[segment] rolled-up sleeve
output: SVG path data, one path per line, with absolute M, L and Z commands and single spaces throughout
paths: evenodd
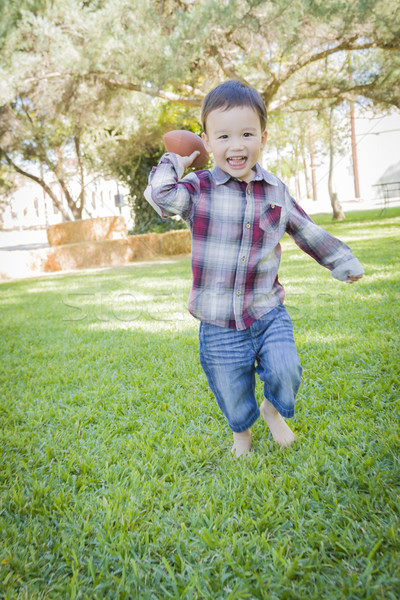
M 345 281 L 349 275 L 357 276 L 363 274 L 364 270 L 357 258 L 355 258 L 350 248 L 343 242 L 332 235 L 312 221 L 299 205 L 290 197 L 289 203 L 288 220 L 286 228 L 287 232 L 301 249 L 312 257 L 320 264 L 330 270 L 333 277 L 338 280 Z
M 145 198 L 162 218 L 167 218 L 171 216 L 178 215 L 184 219 L 189 221 L 193 205 L 199 192 L 199 180 L 194 172 L 181 179 L 184 172 L 184 168 L 179 158 L 179 156 L 173 153 L 167 153 L 162 156 L 157 167 L 154 167 L 150 173 L 148 185 L 144 193 Z

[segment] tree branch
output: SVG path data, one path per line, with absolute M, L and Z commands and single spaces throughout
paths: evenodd
M 10 166 L 18 173 L 23 176 L 32 180 L 42 187 L 52 200 L 54 205 L 58 208 L 63 215 L 66 220 L 70 221 L 71 219 L 70 215 L 66 212 L 64 207 L 57 197 L 51 189 L 44 180 L 27 171 L 24 170 L 15 163 L 13 161 L 1 147 L 0 152 L 4 157 L 9 166 Z
M 282 108 L 297 102 L 312 100 L 324 101 L 333 100 L 340 98 L 344 100 L 356 100 L 357 96 L 362 96 L 378 102 L 386 106 L 394 106 L 400 109 L 400 89 L 398 94 L 394 95 L 391 87 L 389 99 L 387 96 L 389 92 L 385 89 L 379 90 L 376 87 L 376 81 L 369 84 L 349 86 L 350 87 L 330 86 L 324 86 L 322 85 L 316 86 L 308 92 L 298 93 L 294 96 L 289 96 L 282 98 L 273 106 L 272 111 L 282 110 Z
M 86 77 L 92 77 L 96 80 L 111 88 L 119 88 L 139 92 L 154 97 L 158 97 L 169 101 L 191 106 L 201 106 L 202 102 L 202 99 L 195 97 L 188 97 L 168 91 L 152 87 L 112 78 L 96 73 L 89 73 Z M 199 91 L 195 91 L 196 95 Z
M 139 92 L 154 97 L 158 97 L 169 101 L 191 106 L 201 106 L 202 101 L 204 94 L 199 90 L 183 84 L 179 86 L 193 96 L 185 96 L 150 86 L 134 83 L 114 77 L 117 73 L 111 76 L 106 72 L 89 72 L 83 75 L 83 79 L 91 79 L 111 88 L 119 88 Z M 70 72 L 53 72 L 41 77 L 27 78 L 22 83 L 29 85 L 50 79 L 73 77 L 76 75 Z
M 226 57 L 223 57 L 221 53 L 217 47 L 210 43 L 209 48 L 209 54 L 214 58 L 224 74 L 229 78 L 239 80 L 245 82 L 245 80 L 239 75 L 234 67 L 231 62 L 226 59 Z

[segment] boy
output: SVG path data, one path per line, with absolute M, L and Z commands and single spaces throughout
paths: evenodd
M 285 294 L 277 275 L 281 252 L 280 241 L 286 231 L 299 246 L 321 264 L 331 270 L 334 278 L 351 283 L 362 277 L 363 269 L 346 245 L 315 224 L 292 198 L 286 187 L 278 178 L 261 168 L 257 161 L 266 142 L 266 107 L 257 91 L 239 81 L 230 80 L 218 86 L 207 95 L 202 106 L 203 141 L 207 151 L 213 154 L 215 165 L 214 169 L 193 172 L 182 178 L 183 172 L 192 164 L 198 153 L 183 157 L 170 153 L 165 154 L 151 173 L 145 197 L 163 218 L 178 214 L 187 222 L 192 234 L 192 264 L 193 282 L 189 302 L 189 312 L 199 320 L 200 360 L 212 391 L 233 433 L 234 440 L 232 450 L 237 456 L 248 454 L 251 444 L 251 426 L 261 414 L 270 430 L 274 440 L 282 447 L 289 446 L 296 438 L 284 419 L 292 417 L 302 372 L 294 342 L 292 322 L 283 304 Z M 259 407 L 254 394 L 256 371 L 264 384 L 264 400 Z

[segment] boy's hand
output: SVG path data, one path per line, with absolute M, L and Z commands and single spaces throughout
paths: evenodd
M 362 274 L 360 275 L 355 276 L 351 275 L 348 275 L 346 282 L 347 283 L 351 284 L 360 279 L 364 276 Z
M 185 170 L 189 168 L 195 160 L 200 154 L 200 151 L 194 151 L 193 153 L 188 156 L 181 156 L 180 158 L 182 165 L 183 165 Z

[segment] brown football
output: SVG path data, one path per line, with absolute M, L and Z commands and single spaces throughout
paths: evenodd
M 192 132 L 187 130 L 174 130 L 166 133 L 163 137 L 164 144 L 167 151 L 175 153 L 181 156 L 188 156 L 197 150 L 200 151 L 200 155 L 196 158 L 191 167 L 203 167 L 209 162 L 209 155 L 205 148 L 202 140 L 199 136 Z

